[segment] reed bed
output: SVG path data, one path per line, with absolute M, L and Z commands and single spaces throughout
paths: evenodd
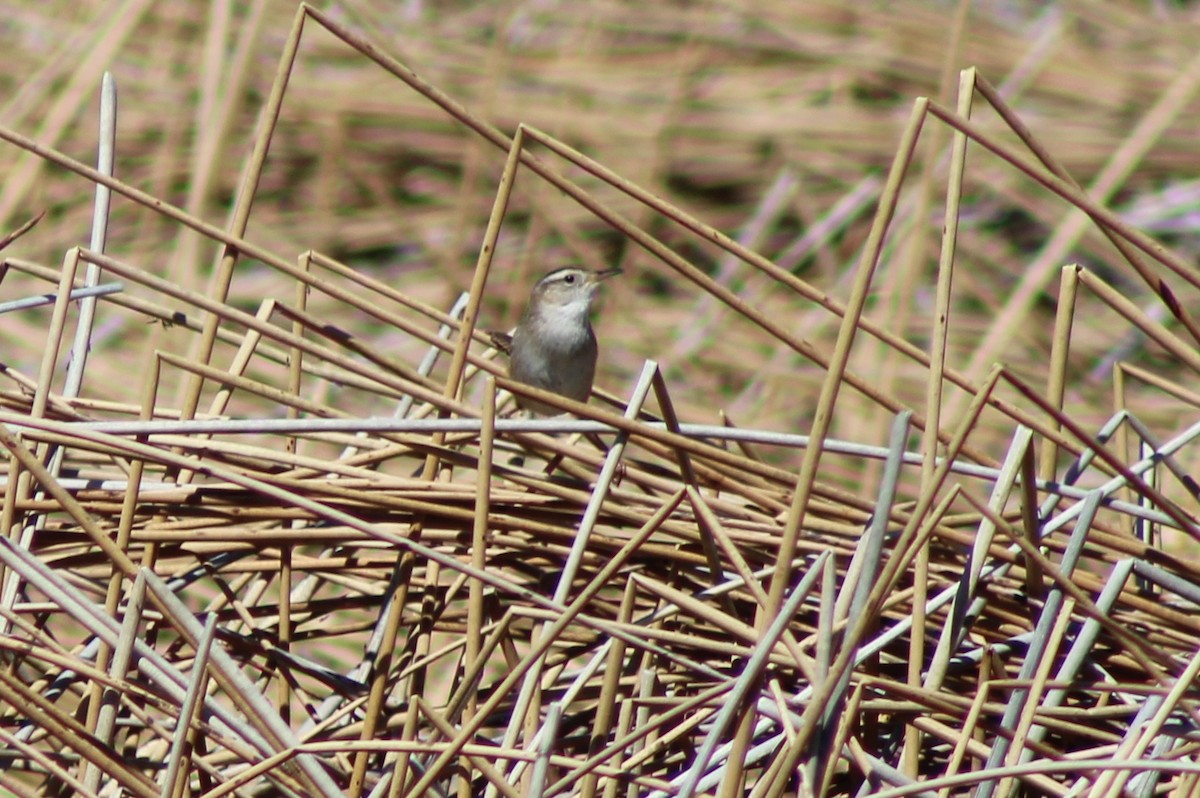
M 764 5 L 755 17 L 721 6 L 595 5 L 584 18 L 453 5 L 416 34 L 373 4 L 297 8 L 291 22 L 268 4 L 156 13 L 135 0 L 60 45 L 94 67 L 121 52 L 202 57 L 196 118 L 154 117 L 176 85 L 136 79 L 117 116 L 113 80 L 101 87 L 98 169 L 59 146 L 86 82 L 46 60 L 40 79 L 66 85 L 53 109 L 17 93 L 0 122 L 6 160 L 2 293 L 5 320 L 0 442 L 8 454 L 0 544 L 0 785 L 15 795 L 566 796 L 1008 795 L 1185 796 L 1200 790 L 1200 527 L 1197 520 L 1198 290 L 1189 181 L 1176 176 L 1190 143 L 1200 71 L 1172 9 L 1141 17 L 1118 5 L 1030 13 L 1014 3 L 953 17 L 917 4 L 892 17 L 818 3 Z M 561 259 L 624 266 L 598 322 L 604 357 L 597 395 L 586 405 L 545 395 L 564 415 L 525 418 L 485 329 L 513 322 L 532 274 Z M 1089 69 L 1121 74 L 1112 92 L 1083 93 L 1069 78 Z M 121 144 L 126 130 L 152 130 L 124 175 Z M 817 97 L 801 135 L 785 97 Z M 13 18 L 30 27 L 57 25 L 28 6 Z M 87 247 L 67 229 L 94 217 Z M 1158 60 L 1143 59 L 1148 32 L 1158 33 Z M 49 214 L 17 213 L 40 197 Z M 95 216 L 79 188 L 96 186 Z

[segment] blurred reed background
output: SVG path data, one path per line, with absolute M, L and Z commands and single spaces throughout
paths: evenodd
M 1164 111 L 1158 107 L 1172 84 L 1191 80 L 1193 7 L 1174 3 L 973 3 L 961 43 L 952 40 L 954 5 L 906 2 L 855 6 L 815 2 L 631 4 L 349 2 L 333 5 L 333 16 L 358 29 L 479 116 L 509 132 L 520 122 L 547 132 L 746 244 L 835 298 L 844 299 L 886 170 L 915 97 L 938 97 L 947 73 L 972 64 L 1001 91 L 1029 128 L 1084 187 L 1105 174 L 1104 187 L 1093 194 L 1189 258 L 1197 247 L 1196 104 L 1189 94 Z M 117 177 L 217 224 L 224 223 L 294 11 L 288 3 L 155 3 L 14 3 L 0 32 L 5 51 L 3 124 L 86 162 L 94 162 L 98 73 L 110 68 L 120 91 Z M 445 309 L 467 287 L 505 155 L 314 25 L 299 52 L 246 236 L 278 254 L 317 249 Z M 514 323 L 531 280 L 566 260 L 622 265 L 629 275 L 610 286 L 598 327 L 604 343 L 599 386 L 624 394 L 647 356 L 660 361 L 688 418 L 710 422 L 719 408 L 738 423 L 797 432 L 809 419 L 823 372 L 741 320 L 540 180 L 521 178 L 501 238 L 481 323 L 499 328 Z M 1152 300 L 1093 226 L 1070 224 L 1071 207 L 997 159 L 973 147 L 966 168 L 948 364 L 978 381 L 995 360 L 1037 376 L 1048 347 L 1060 266 L 1076 261 L 1096 270 L 1141 306 Z M 928 341 L 948 137 L 932 123 L 916 154 L 867 314 L 880 325 L 922 346 Z M 92 189 L 86 181 L 12 148 L 1 162 L 0 223 L 12 227 L 45 207 L 50 215 L 9 254 L 55 264 L 66 246 L 87 241 Z M 598 195 L 712 276 L 823 350 L 830 349 L 839 319 L 602 185 Z M 1111 361 L 1128 357 L 1170 368 L 1169 360 L 1084 297 L 1078 314 L 1066 401 L 1069 411 L 1093 425 L 1111 412 Z M 194 290 L 205 287 L 216 256 L 213 245 L 135 204 L 118 200 L 112 215 L 109 251 Z M 921 406 L 925 369 L 888 360 L 864 340 L 850 364 L 910 406 Z M 7 364 L 27 368 L 40 356 L 41 313 L 5 318 Z M 863 412 L 838 414 L 835 435 L 879 443 L 889 418 L 851 394 Z M 290 285 L 249 263 L 238 266 L 232 297 L 292 296 Z M 137 349 L 148 331 L 142 323 L 112 321 L 93 345 L 98 352 Z M 363 331 L 407 361 L 417 349 L 411 339 L 377 327 Z M 1150 394 L 1130 397 L 1144 417 L 1170 426 L 1172 411 Z M 1016 141 L 985 109 L 977 121 L 1004 141 Z M 114 378 L 106 389 L 125 399 L 136 386 Z M 932 205 L 917 202 L 923 179 L 935 185 Z M 1166 115 L 1152 131 L 1142 125 L 1153 110 Z M 1005 441 L 1007 421 L 985 419 Z

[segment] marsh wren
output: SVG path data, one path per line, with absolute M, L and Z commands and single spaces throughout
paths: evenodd
M 523 316 L 512 334 L 492 333 L 493 344 L 510 354 L 509 374 L 512 379 L 531 386 L 554 392 L 579 402 L 588 401 L 593 382 L 599 347 L 589 319 L 591 305 L 601 282 L 621 273 L 620 269 L 597 271 L 573 267 L 556 269 L 543 277 L 533 287 Z M 518 406 L 538 414 L 551 415 L 561 413 L 559 409 L 530 398 L 517 397 Z

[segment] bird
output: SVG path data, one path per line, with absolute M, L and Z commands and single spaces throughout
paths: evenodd
M 509 376 L 515 381 L 552 392 L 580 402 L 589 400 L 598 354 L 598 345 L 589 317 L 592 304 L 601 282 L 622 273 L 616 268 L 599 271 L 570 266 L 552 270 L 534 284 L 522 318 L 512 333 L 491 333 L 492 344 L 509 354 Z M 561 413 L 560 409 L 531 398 L 516 396 L 520 408 L 539 415 L 555 415 Z

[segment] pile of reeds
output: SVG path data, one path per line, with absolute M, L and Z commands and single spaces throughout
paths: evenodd
M 8 455 L 0 546 L 0 785 L 18 795 L 606 795 L 1193 795 L 1200 789 L 1200 559 L 1196 457 L 1200 279 L 1187 256 L 1164 248 L 1100 200 L 1120 184 L 1122 166 L 1187 114 L 1200 82 L 1200 61 L 1179 70 L 1089 194 L 984 72 L 968 67 L 941 101 L 906 97 L 907 121 L 883 137 L 893 157 L 882 177 L 862 173 L 847 201 L 775 248 L 798 218 L 796 172 L 784 168 L 751 216 L 700 218 L 754 147 L 697 139 L 675 168 L 697 159 L 692 209 L 645 188 L 614 159 L 595 159 L 535 125 L 494 126 L 338 18 L 301 7 L 253 135 L 227 223 L 217 225 L 104 167 L 97 169 L 0 123 L 8 148 L 115 192 L 120 214 L 100 191 L 91 242 L 53 262 L 16 252 L 58 226 L 54 218 L 9 236 L 0 302 L 41 279 L 46 307 L 14 313 L 12 352 L 39 351 L 29 364 L 1 355 L 0 441 Z M 313 38 L 333 48 L 385 86 L 409 86 L 425 105 L 413 139 L 459 124 L 467 142 L 462 184 L 489 181 L 491 215 L 478 228 L 468 289 L 454 302 L 429 264 L 383 272 L 285 242 L 306 240 L 302 221 L 254 235 L 258 204 L 297 191 L 327 240 L 338 240 L 335 199 L 271 170 L 267 152 L 288 154 L 287 103 L 315 83 L 293 58 Z M 638 260 L 604 308 L 602 394 L 549 420 L 515 415 L 504 367 L 483 329 L 514 315 L 532 263 L 504 278 L 492 262 L 522 235 L 556 240 L 529 248 L 588 261 Z M 992 295 L 1001 201 L 1066 213 L 1044 248 L 1009 242 L 1029 266 Z M 106 219 L 155 235 L 192 230 L 169 255 L 105 245 Z M 682 59 L 722 59 L 728 27 L 695 21 Z M 186 269 L 206 242 L 220 248 L 203 281 Z M 770 53 L 785 30 L 748 27 L 745 38 Z M 441 167 L 428 162 L 406 170 L 410 194 Z M 732 102 L 678 106 L 700 113 L 739 113 Z M 850 12 L 812 4 L 832 30 Z M 643 6 L 648 38 L 671 20 Z M 1106 253 L 1097 267 L 1065 259 L 1077 250 Z M 373 225 L 356 214 L 348 238 Z M 100 129 L 113 120 L 108 86 Z M 973 28 L 958 16 L 951 42 Z

